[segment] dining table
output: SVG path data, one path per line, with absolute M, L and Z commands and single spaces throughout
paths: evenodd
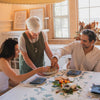
M 54 74 L 53 74 L 46 76 L 40 76 L 37 74 L 34 75 L 26 80 L 22 82 L 18 85 L 1 96 L 0 95 L 0 100 L 100 100 L 100 94 L 92 93 L 91 92 L 91 86 L 92 88 L 93 84 L 100 85 L 100 72 L 86 71 L 82 71 L 80 75 L 74 76 L 68 76 L 67 73 L 69 69 L 65 70 L 67 69 L 64 69 L 60 70 Z M 74 83 L 72 84 L 76 84 L 81 87 L 79 90 L 75 91 L 71 94 L 64 93 L 62 92 L 58 92 L 57 94 L 57 87 L 53 87 L 53 81 L 55 81 L 55 77 L 56 78 L 60 76 L 62 76 L 69 79 Z M 46 79 L 46 81 L 42 84 L 30 84 L 31 81 L 37 78 L 38 77 L 45 77 Z

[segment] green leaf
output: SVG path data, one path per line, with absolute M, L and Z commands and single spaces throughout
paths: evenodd
M 64 92 L 68 94 L 73 94 L 73 89 L 70 88 L 69 90 L 65 89 L 63 89 Z
M 77 88 L 82 89 L 78 84 L 77 87 Z
M 51 87 L 59 87 L 60 85 L 59 81 L 53 81 L 53 86 Z

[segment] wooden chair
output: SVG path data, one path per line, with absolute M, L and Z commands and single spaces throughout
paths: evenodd
M 68 62 L 66 66 L 66 69 L 69 69 L 71 58 L 68 58 Z

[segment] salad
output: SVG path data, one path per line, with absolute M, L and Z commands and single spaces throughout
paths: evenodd
M 69 78 L 62 78 L 64 77 L 60 78 L 62 77 L 58 77 L 54 80 L 56 81 L 53 81 L 53 86 L 51 86 L 57 88 L 56 94 L 57 93 L 61 92 L 69 94 L 73 94 L 74 91 L 77 91 L 82 88 L 80 86 L 73 83 L 73 81 L 70 81 Z

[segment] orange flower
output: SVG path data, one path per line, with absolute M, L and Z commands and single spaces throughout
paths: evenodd
M 63 82 L 63 80 L 59 80 L 59 83 L 62 84 Z
M 62 84 L 59 86 L 63 87 L 63 84 Z
M 67 83 L 69 81 L 66 80 L 63 82 Z
M 68 83 L 70 83 L 69 79 L 67 82 Z

